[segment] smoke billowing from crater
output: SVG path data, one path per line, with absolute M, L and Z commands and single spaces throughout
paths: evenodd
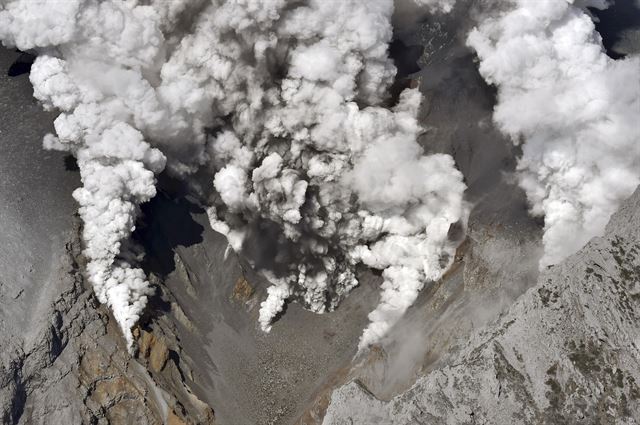
M 110 306 L 131 347 L 131 329 L 145 307 L 151 289 L 129 240 L 141 205 L 155 195 L 156 176 L 164 170 L 197 185 L 205 176 L 206 187 L 201 189 L 212 227 L 226 236 L 232 249 L 241 253 L 273 283 L 261 307 L 259 323 L 267 332 L 287 301 L 296 301 L 318 314 L 333 309 L 357 285 L 356 266 L 362 265 L 382 271 L 381 299 L 360 342 L 361 349 L 383 337 L 400 318 L 426 283 L 439 279 L 451 264 L 459 238 L 451 236 L 465 226 L 468 208 L 463 199 L 465 184 L 450 155 L 425 155 L 415 139 L 421 130 L 417 118 L 422 96 L 415 88 L 403 91 L 393 106 L 388 94 L 396 72 L 387 50 L 392 37 L 393 0 L 250 0 L 118 1 L 72 0 L 64 2 L 9 0 L 0 4 L 0 39 L 5 45 L 38 53 L 30 74 L 35 96 L 47 108 L 61 111 L 55 122 L 56 134 L 45 137 L 44 147 L 72 152 L 77 159 L 84 186 L 74 193 L 83 221 L 89 278 L 100 301 Z M 484 12 L 467 42 L 478 53 L 482 77 L 500 89 L 494 119 L 500 128 L 523 146 L 518 175 L 536 213 L 545 215 L 545 265 L 559 261 L 602 230 L 610 215 L 640 182 L 640 147 L 636 122 L 640 96 L 637 56 L 615 61 L 607 57 L 589 16 L 580 7 L 605 5 L 605 1 L 556 1 L 512 0 L 508 2 L 481 1 Z M 426 13 L 439 14 L 453 10 L 454 0 L 398 0 L 403 11 L 418 7 Z
M 498 87 L 498 103 L 493 117 L 499 128 L 523 146 L 518 168 L 518 178 L 530 201 L 533 214 L 544 216 L 545 222 L 543 266 L 556 263 L 575 252 L 594 236 L 602 234 L 606 224 L 623 200 L 630 196 L 640 182 L 640 129 L 638 122 L 640 103 L 639 56 L 614 61 L 607 56 L 593 22 L 584 7 L 607 7 L 607 1 L 553 1 L 513 0 L 501 5 L 506 9 L 499 13 L 488 12 L 468 37 L 468 44 L 475 49 L 480 59 L 480 72 L 488 82 Z
M 361 341 L 362 348 L 386 333 L 413 301 L 425 283 L 439 278 L 451 262 L 457 243 L 448 237 L 451 226 L 466 223 L 467 208 L 463 200 L 464 185 L 451 157 L 444 155 L 425 156 L 415 139 L 420 130 L 416 117 L 422 97 L 417 90 L 406 90 L 392 109 L 384 105 L 396 71 L 388 55 L 394 1 L 319 1 L 292 2 L 281 0 L 105 2 L 79 0 L 60 3 L 9 0 L 0 7 L 0 37 L 4 44 L 39 53 L 31 74 L 35 97 L 46 107 L 61 111 L 55 122 L 56 135 L 46 137 L 45 148 L 69 151 L 77 157 L 83 184 L 75 193 L 83 220 L 89 278 L 100 301 L 109 304 L 131 347 L 131 328 L 139 318 L 151 289 L 128 243 L 141 204 L 155 195 L 155 177 L 164 169 L 189 181 L 194 172 L 210 176 L 209 214 L 213 228 L 226 235 L 233 250 L 242 251 L 273 283 L 260 310 L 260 324 L 266 331 L 287 300 L 297 301 L 317 313 L 333 309 L 357 283 L 355 269 L 360 263 L 383 271 L 382 298 Z M 449 1 L 428 2 L 433 11 L 446 11 Z M 275 254 L 255 246 L 275 246 Z

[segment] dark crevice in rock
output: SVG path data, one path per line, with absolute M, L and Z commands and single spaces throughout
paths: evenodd
M 7 75 L 10 77 L 14 77 L 29 73 L 31 69 L 33 63 L 35 59 L 35 55 L 25 52 L 21 52 L 20 56 L 14 61 L 7 71 Z
M 203 209 L 185 197 L 173 197 L 161 190 L 154 198 L 141 206 L 142 216 L 133 235 L 133 239 L 142 244 L 147 254 L 143 267 L 147 273 L 153 273 L 161 277 L 165 277 L 176 269 L 174 257 L 174 250 L 178 247 L 188 247 L 203 242 L 202 234 L 205 228 L 193 219 L 192 214 L 203 213 Z
M 27 393 L 22 376 L 22 371 L 23 363 L 22 361 L 14 363 L 13 382 L 15 386 L 10 403 L 10 408 L 9 415 L 5 415 L 4 422 L 12 425 L 14 424 L 18 424 L 24 412 L 27 397 Z

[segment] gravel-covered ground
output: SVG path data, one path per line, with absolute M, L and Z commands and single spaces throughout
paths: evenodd
M 77 172 L 67 170 L 70 164 L 65 162 L 65 154 L 42 150 L 42 139 L 45 134 L 52 131 L 54 114 L 44 112 L 32 95 L 32 89 L 26 73 L 9 77 L 9 71 L 21 54 L 2 48 L 0 52 L 0 284 L 0 335 L 4 352 L 14 337 L 21 339 L 37 332 L 42 324 L 39 319 L 40 307 L 56 296 L 56 282 L 51 279 L 60 265 L 59 258 L 65 255 L 65 243 L 72 229 L 73 216 L 77 206 L 71 195 L 72 191 L 80 184 Z

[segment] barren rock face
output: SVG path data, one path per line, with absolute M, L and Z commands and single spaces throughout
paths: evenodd
M 493 423 L 632 423 L 640 416 L 640 361 L 638 357 L 640 336 L 637 324 L 640 314 L 640 189 L 612 218 L 604 237 L 594 239 L 578 253 L 541 274 L 539 281 L 494 324 L 475 333 L 453 361 L 420 378 L 409 390 L 387 402 L 379 401 L 358 382 L 352 382 L 333 393 L 324 424 Z

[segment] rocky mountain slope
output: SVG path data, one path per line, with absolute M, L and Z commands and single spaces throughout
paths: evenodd
M 612 218 L 603 237 L 592 240 L 585 248 L 562 263 L 542 272 L 538 282 L 494 324 L 473 334 L 458 356 L 453 361 L 421 378 L 407 391 L 387 402 L 376 399 L 362 384 L 354 381 L 333 393 L 324 424 L 367 424 L 556 423 L 633 424 L 640 418 L 640 330 L 637 325 L 640 314 L 640 188 Z

